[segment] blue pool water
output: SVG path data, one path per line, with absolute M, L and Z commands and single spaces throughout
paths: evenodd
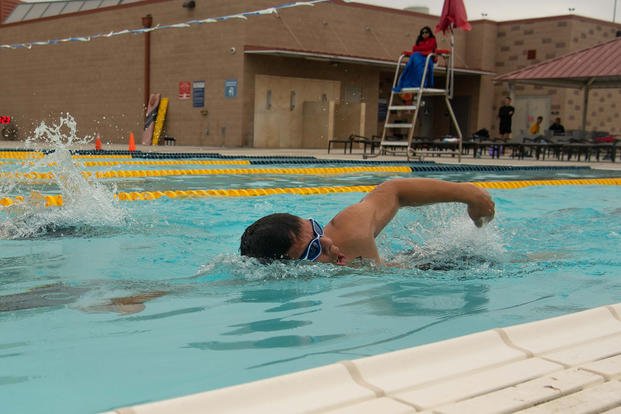
M 511 190 L 491 190 L 497 206 L 496 220 L 483 229 L 474 228 L 460 204 L 403 209 L 378 240 L 382 255 L 399 266 L 348 268 L 317 264 L 258 265 L 237 255 L 240 234 L 254 219 L 273 212 L 288 211 L 326 223 L 336 212 L 364 196 L 360 192 L 309 196 L 286 195 L 246 198 L 161 199 L 137 202 L 114 202 L 105 197 L 122 190 L 375 184 L 399 174 L 363 174 L 333 177 L 261 176 L 172 177 L 117 180 L 82 189 L 81 183 L 67 184 L 66 191 L 77 191 L 73 205 L 9 213 L 1 209 L 3 238 L 0 242 L 0 406 L 5 413 L 90 413 L 208 390 L 317 366 L 423 344 L 482 330 L 531 321 L 621 301 L 621 186 L 545 186 Z M 483 173 L 444 173 L 439 177 L 457 180 L 497 180 L 552 177 L 551 171 L 527 175 Z M 4 194 L 15 195 L 26 185 L 4 187 Z M 569 172 L 561 176 L 598 175 L 588 171 Z M 142 300 L 119 299 L 139 295 Z

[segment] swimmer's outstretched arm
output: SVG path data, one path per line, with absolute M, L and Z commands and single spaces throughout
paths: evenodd
M 412 178 L 410 179 L 395 179 L 387 181 L 379 185 L 359 202 L 344 209 L 333 218 L 324 229 L 324 234 L 331 239 L 349 261 L 358 257 L 374 259 L 379 264 L 381 260 L 375 243 L 375 239 L 392 219 L 401 207 L 447 202 L 460 202 L 468 205 L 468 212 L 475 225 L 482 226 L 484 222 L 492 219 L 494 215 L 494 204 L 488 192 L 469 183 L 456 183 L 432 179 Z
M 480 227 L 487 221 L 493 219 L 495 206 L 488 192 L 470 183 L 458 183 L 426 178 L 410 178 L 408 179 L 395 179 L 384 182 L 377 187 L 362 200 L 360 204 L 366 205 L 365 210 L 373 213 L 374 229 L 375 235 L 379 234 L 383 228 L 387 225 L 401 207 L 422 205 L 447 202 L 460 202 L 468 205 L 468 214 L 476 225 Z

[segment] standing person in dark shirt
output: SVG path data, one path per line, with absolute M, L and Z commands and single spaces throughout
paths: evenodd
M 511 106 L 512 100 L 510 97 L 506 97 L 503 106 L 500 107 L 498 114 L 498 118 L 500 119 L 499 130 L 500 135 L 501 139 L 505 140 L 511 138 L 511 133 L 512 117 L 515 111 L 515 107 Z
M 427 60 L 427 56 L 431 53 L 435 53 L 437 45 L 435 37 L 430 27 L 426 26 L 421 29 L 415 45 L 412 47 L 412 51 L 408 61 L 394 90 L 396 92 L 401 92 L 401 88 L 416 88 L 421 87 L 422 79 Z M 422 87 L 429 88 L 434 86 L 433 72 L 434 62 L 430 57 L 427 67 L 427 71 L 425 83 Z M 404 52 L 405 55 L 411 52 Z
M 556 117 L 554 123 L 550 124 L 549 130 L 552 131 L 553 135 L 562 135 L 565 133 L 565 129 L 563 125 L 562 126 L 560 117 Z

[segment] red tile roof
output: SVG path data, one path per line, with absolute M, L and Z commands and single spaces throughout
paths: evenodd
M 589 48 L 574 52 L 533 65 L 525 68 L 507 73 L 496 77 L 494 81 L 510 81 L 530 83 L 553 84 L 578 87 L 591 81 L 591 87 L 621 87 L 621 37 L 613 40 L 598 44 Z

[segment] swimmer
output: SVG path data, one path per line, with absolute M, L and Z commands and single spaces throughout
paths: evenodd
M 359 202 L 348 207 L 337 214 L 324 228 L 315 219 L 306 219 L 286 213 L 271 214 L 258 220 L 247 228 L 241 237 L 240 252 L 244 256 L 256 258 L 263 262 L 269 262 L 275 260 L 304 260 L 341 265 L 348 265 L 356 259 L 369 259 L 381 265 L 375 239 L 393 218 L 401 207 L 418 206 L 437 203 L 458 202 L 466 204 L 468 214 L 478 228 L 494 218 L 495 207 L 491 197 L 487 191 L 469 183 L 457 183 L 433 179 L 420 178 L 390 179 L 379 185 Z

